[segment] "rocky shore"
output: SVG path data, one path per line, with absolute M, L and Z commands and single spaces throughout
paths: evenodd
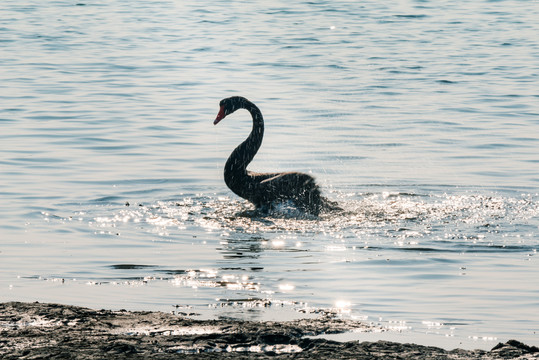
M 228 320 L 192 320 L 177 314 L 168 314 L 160 312 L 140 312 L 97 310 L 67 305 L 36 303 L 9 302 L 0 304 L 0 358 L 7 359 L 217 359 L 439 359 L 539 359 L 539 348 L 526 345 L 514 340 L 499 344 L 489 351 L 456 349 L 449 351 L 440 348 L 383 341 L 373 342 L 337 342 L 311 336 L 315 335 L 351 331 L 370 331 L 369 326 L 361 323 L 330 318 L 296 320 L 288 322 L 255 322 Z

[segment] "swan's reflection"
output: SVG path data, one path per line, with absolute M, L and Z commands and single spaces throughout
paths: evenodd
M 303 247 L 303 243 L 298 240 L 296 236 L 282 235 L 278 235 L 272 239 L 262 237 L 257 235 L 244 239 L 240 233 L 237 238 L 229 237 L 222 240 L 216 250 L 220 252 L 225 260 L 252 259 L 257 259 L 261 257 L 263 252 L 268 251 L 291 252 L 302 252 L 309 251 Z
M 216 250 L 222 253 L 223 259 L 239 259 L 244 258 L 251 259 L 255 259 L 259 258 L 265 247 L 264 245 L 269 241 L 267 239 L 257 236 L 253 236 L 246 240 L 244 239 L 230 238 L 224 239 L 217 248 Z

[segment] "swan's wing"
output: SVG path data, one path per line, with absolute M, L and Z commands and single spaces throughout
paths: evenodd
M 274 176 L 270 177 L 269 177 L 261 181 L 260 184 L 268 183 L 269 182 L 274 181 L 278 181 L 277 179 L 281 178 L 286 174 L 284 173 L 280 173 L 276 174 L 270 174 Z
M 273 186 L 283 186 L 285 185 L 299 192 L 300 189 L 305 189 L 315 187 L 317 187 L 315 180 L 313 177 L 307 174 L 296 172 L 282 172 L 284 173 L 267 174 L 268 176 L 263 178 L 260 182 L 261 185 L 269 184 Z
M 270 179 L 276 178 L 286 173 L 281 172 L 269 173 L 259 173 L 248 171 L 248 175 L 255 181 L 259 183 L 261 183 Z

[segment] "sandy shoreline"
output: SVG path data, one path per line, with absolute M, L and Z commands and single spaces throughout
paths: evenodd
M 349 331 L 369 331 L 369 325 L 360 323 L 329 318 L 296 320 L 288 322 L 257 322 L 226 320 L 194 320 L 160 312 L 140 312 L 97 310 L 67 305 L 36 303 L 9 302 L 0 304 L 0 358 L 5 359 L 188 359 L 248 359 L 305 359 L 314 358 L 337 359 L 539 359 L 539 348 L 531 347 L 514 340 L 495 346 L 491 351 L 477 350 L 445 350 L 440 348 L 384 341 L 372 342 L 337 342 L 309 336 L 327 333 L 337 333 Z

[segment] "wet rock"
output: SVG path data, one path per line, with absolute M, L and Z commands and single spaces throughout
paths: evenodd
M 493 348 L 491 352 L 495 354 L 501 358 L 514 358 L 519 357 L 523 355 L 530 354 L 537 354 L 537 358 L 539 358 L 539 348 L 534 346 L 529 346 L 518 341 L 514 340 L 510 340 L 505 343 L 500 343 Z
M 157 312 L 138 312 L 95 310 L 67 305 L 11 302 L 0 304 L 0 359 L 149 359 L 311 359 L 315 358 L 334 359 L 482 359 L 539 359 L 539 349 L 513 340 L 498 345 L 490 351 L 475 350 L 469 351 L 459 349 L 448 351 L 439 348 L 383 341 L 373 342 L 336 342 L 321 338 L 306 337 L 312 335 L 359 330 L 368 332 L 370 325 L 324 317 L 317 319 L 305 319 L 287 322 L 256 322 L 229 320 L 214 320 L 204 321 L 188 319 L 176 315 Z

